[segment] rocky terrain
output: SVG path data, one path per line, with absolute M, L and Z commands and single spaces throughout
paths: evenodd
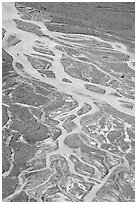
M 134 19 L 135 15 L 135 6 L 133 2 L 124 3 L 98 2 L 44 2 L 40 3 L 36 2 L 3 2 L 2 8 L 2 102 L 2 194 L 3 202 L 135 202 L 135 109 L 134 105 L 135 95 L 135 55 L 134 51 L 135 33 Z

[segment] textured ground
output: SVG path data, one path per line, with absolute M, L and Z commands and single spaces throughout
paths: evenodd
M 84 3 L 80 2 L 58 3 L 13 3 L 3 3 L 2 30 L 3 41 L 2 46 L 2 86 L 3 93 L 2 100 L 2 173 L 2 196 L 4 202 L 84 202 L 135 202 L 135 196 L 135 118 L 134 114 L 135 84 L 134 27 L 135 7 L 134 3 Z

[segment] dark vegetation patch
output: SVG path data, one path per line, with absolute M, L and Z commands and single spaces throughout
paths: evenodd
M 41 31 L 40 32 L 40 27 L 35 24 L 21 21 L 21 20 L 16 19 L 12 19 L 15 21 L 17 28 L 21 29 L 21 30 L 33 33 L 41 37 L 43 35 Z
M 47 54 L 52 56 L 56 56 L 55 55 L 51 50 L 45 48 L 41 48 L 33 47 L 33 50 L 37 52 L 39 52 L 43 54 Z
M 6 30 L 3 28 L 2 29 L 2 40 L 5 36 Z
M 13 193 L 14 193 L 17 185 L 17 178 L 16 177 L 12 178 L 8 176 L 7 178 L 6 176 L 6 178 L 2 180 L 2 197 L 4 198 Z
M 46 75 L 46 77 L 52 78 L 56 78 L 56 77 L 55 73 L 51 70 L 38 70 L 38 72 Z
M 55 22 L 70 25 L 76 25 L 75 21 L 76 21 L 78 26 L 82 27 L 94 28 L 92 29 L 98 30 L 102 32 L 107 32 L 117 34 L 125 38 L 134 40 L 135 30 L 134 32 L 135 26 L 135 3 L 133 2 L 112 2 L 114 3 L 108 2 L 39 2 L 35 3 L 29 2 L 24 2 L 19 4 L 37 9 L 42 12 L 46 11 L 52 17 L 52 21 Z M 67 19 L 71 19 L 68 22 Z
M 62 80 L 63 82 L 72 83 L 71 80 L 67 79 L 68 78 L 63 78 Z
M 14 35 L 9 35 L 8 39 L 7 40 L 8 46 L 14 46 L 22 41 L 19 39 Z
M 3 48 L 2 51 L 2 78 L 3 82 L 10 76 L 11 77 L 15 77 L 19 75 L 14 71 L 14 70 L 12 66 L 12 62 L 13 60 L 12 56 L 7 53 Z
M 106 90 L 98 87 L 98 86 L 87 84 L 85 86 L 89 91 L 94 92 L 100 94 L 105 94 L 106 92 Z
M 6 106 L 2 105 L 2 126 L 3 126 L 8 122 L 9 118 L 7 113 L 7 109 Z
M 12 202 L 28 202 L 28 197 L 24 191 L 20 192 L 19 194 L 15 195 L 11 201 Z M 32 202 L 33 202 L 33 201 L 32 200 Z
M 2 173 L 3 173 L 9 169 L 10 165 L 11 150 L 10 147 L 6 146 L 3 144 L 2 145 Z
M 46 60 L 33 57 L 29 55 L 24 55 L 26 56 L 28 61 L 29 61 L 33 68 L 38 69 L 48 69 L 52 66 L 51 62 L 50 62 Z

